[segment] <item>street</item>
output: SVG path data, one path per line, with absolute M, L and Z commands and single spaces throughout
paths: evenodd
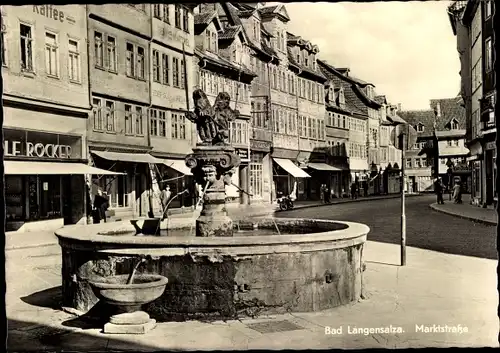
M 488 225 L 481 224 L 436 212 L 430 209 L 429 204 L 435 202 L 435 195 L 427 195 L 416 197 L 410 197 L 406 199 L 407 246 L 453 254 L 478 257 L 488 259 L 498 259 L 496 245 L 496 227 Z M 345 221 L 359 222 L 368 225 L 371 229 L 368 235 L 368 240 L 385 243 L 400 244 L 401 203 L 399 198 L 373 201 L 342 204 L 295 210 L 277 213 L 276 217 L 284 218 L 288 217 L 301 218 L 335 219 Z

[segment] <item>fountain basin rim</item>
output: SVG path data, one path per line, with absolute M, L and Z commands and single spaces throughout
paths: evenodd
M 149 237 L 131 235 L 129 236 L 109 236 L 97 234 L 100 227 L 91 227 L 94 225 L 77 225 L 64 227 L 54 231 L 60 242 L 75 242 L 92 243 L 106 245 L 115 245 L 141 247 L 147 246 L 154 247 L 212 247 L 216 246 L 227 247 L 254 246 L 298 244 L 339 241 L 352 241 L 358 239 L 362 242 L 361 238 L 366 237 L 370 230 L 368 226 L 359 223 L 327 220 L 314 219 L 314 222 L 326 224 L 340 224 L 347 225 L 346 229 L 328 231 L 312 233 L 259 236 L 212 237 L 204 237 L 170 236 L 161 237 L 147 236 Z M 310 222 L 310 219 L 285 218 L 276 218 L 275 220 L 278 225 L 288 222 Z
M 89 284 L 94 287 L 100 290 L 133 290 L 159 287 L 164 286 L 168 283 L 167 277 L 161 275 L 151 274 L 138 274 L 134 276 L 134 278 L 151 279 L 152 281 L 140 283 L 132 283 L 132 284 L 100 282 L 96 277 L 96 279 L 90 278 L 89 280 Z M 126 280 L 129 275 L 113 275 L 105 278 L 121 278 Z

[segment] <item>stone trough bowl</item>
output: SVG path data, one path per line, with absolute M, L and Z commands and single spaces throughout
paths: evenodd
M 104 329 L 104 333 L 144 333 L 155 327 L 156 322 L 154 319 L 150 319 L 149 314 L 141 310 L 142 305 L 149 303 L 159 298 L 165 290 L 168 280 L 165 276 L 150 274 L 135 274 L 132 284 L 127 284 L 129 275 L 118 275 L 110 276 L 105 278 L 93 279 L 89 281 L 90 286 L 97 298 L 113 306 L 117 309 L 117 314 L 112 316 L 109 323 L 105 324 Z

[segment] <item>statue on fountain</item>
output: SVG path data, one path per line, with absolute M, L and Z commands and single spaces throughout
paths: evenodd
M 211 106 L 209 101 L 203 90 L 198 89 L 193 92 L 193 98 L 195 105 L 194 112 L 188 112 L 186 116 L 188 120 L 192 121 L 196 125 L 197 131 L 203 145 L 225 145 L 229 144 L 228 140 L 229 138 L 230 122 L 235 120 L 239 115 L 239 111 L 230 108 L 230 97 L 228 93 L 224 92 L 219 93 L 213 106 Z
M 186 157 L 186 164 L 191 170 L 197 184 L 201 186 L 203 204 L 201 213 L 196 223 L 196 236 L 206 237 L 219 236 L 233 236 L 233 224 L 227 213 L 225 206 L 226 193 L 225 186 L 231 184 L 231 178 L 240 164 L 240 159 L 229 143 L 230 131 L 230 123 L 239 116 L 239 111 L 230 107 L 230 95 L 224 91 L 219 93 L 213 106 L 212 106 L 203 90 L 198 89 L 193 92 L 193 98 L 195 105 L 194 112 L 187 112 L 187 119 L 196 124 L 197 131 L 201 141 L 193 150 L 194 153 Z

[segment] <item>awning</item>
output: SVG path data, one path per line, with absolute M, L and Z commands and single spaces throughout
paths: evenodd
M 163 164 L 185 175 L 192 175 L 191 171 L 186 165 L 184 160 L 163 159 L 159 159 Z
M 123 173 L 109 171 L 97 168 L 81 163 L 46 162 L 32 161 L 4 161 L 5 171 L 5 175 L 84 175 L 88 174 L 97 175 L 122 175 Z
M 124 153 L 104 151 L 92 151 L 90 152 L 104 159 L 112 161 L 130 162 L 135 163 L 163 163 L 158 159 L 150 154 L 144 153 Z
M 289 159 L 273 158 L 276 163 L 291 175 L 294 177 L 299 178 L 307 178 L 311 176 L 297 166 L 290 160 Z
M 338 172 L 342 171 L 342 169 L 335 167 L 332 166 L 325 163 L 307 163 L 307 167 L 317 170 L 323 171 L 327 171 Z

